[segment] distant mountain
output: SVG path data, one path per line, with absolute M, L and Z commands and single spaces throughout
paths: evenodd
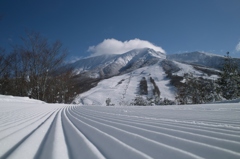
M 225 57 L 223 56 L 218 55 L 209 53 L 199 52 L 190 52 L 190 53 L 172 54 L 167 55 L 167 59 L 185 63 L 190 64 L 199 65 L 201 66 L 213 68 L 217 69 L 221 69 L 222 65 L 224 62 Z M 240 59 L 236 58 L 234 58 L 234 61 L 240 65 Z
M 74 103 L 88 105 L 105 105 L 107 97 L 111 99 L 111 103 L 115 105 L 127 105 L 131 103 L 136 96 L 141 95 L 140 85 L 140 81 L 144 79 L 146 80 L 147 88 L 147 93 L 143 97 L 150 99 L 155 97 L 153 92 L 157 87 L 160 91 L 160 98 L 166 98 L 174 101 L 176 94 L 175 84 L 180 82 L 185 73 L 190 73 L 197 77 L 201 77 L 203 79 L 218 79 L 219 69 L 225 57 L 212 54 L 197 52 L 169 55 L 147 48 L 142 49 L 135 49 L 120 55 L 104 55 L 86 58 L 78 61 L 69 65 L 74 68 L 76 75 L 76 80 L 78 84 L 80 92 L 75 98 Z M 173 83 L 171 78 L 175 78 Z M 154 85 L 152 81 L 154 81 Z
M 191 52 L 189 53 L 175 54 L 169 55 L 168 54 L 167 59 L 185 63 L 199 65 L 203 66 L 208 67 L 219 69 L 220 69 L 222 62 L 223 64 L 224 58 L 225 57 L 201 52 Z

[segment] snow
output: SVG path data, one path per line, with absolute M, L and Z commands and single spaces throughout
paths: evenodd
M 105 55 L 83 59 L 75 63 L 73 67 L 78 70 L 78 68 L 82 71 L 87 71 L 83 76 L 94 78 L 107 78 L 99 82 L 97 86 L 88 91 L 76 96 L 74 103 L 78 104 L 87 105 L 106 105 L 106 99 L 111 98 L 111 105 L 130 105 L 139 93 L 139 83 L 142 78 L 145 77 L 147 81 L 148 87 L 148 95 L 143 98 L 153 99 L 155 98 L 153 94 L 153 86 L 149 79 L 151 77 L 153 78 L 161 93 L 159 97 L 163 99 L 166 98 L 173 101 L 175 100 L 176 92 L 176 88 L 170 84 L 170 80 L 165 73 L 166 69 L 174 75 L 183 77 L 187 73 L 191 73 L 195 77 L 199 77 L 206 79 L 215 80 L 219 78 L 218 75 L 209 75 L 201 71 L 201 69 L 197 69 L 192 65 L 187 64 L 175 61 L 166 60 L 166 54 L 160 53 L 148 48 L 142 49 L 135 49 L 120 55 Z M 203 53 L 190 53 L 188 54 L 184 54 L 182 58 L 186 60 L 190 58 L 189 60 L 196 60 L 195 56 L 197 55 L 201 57 L 200 62 L 206 58 L 212 57 L 212 55 Z M 206 69 L 210 71 L 217 72 L 218 70 L 213 68 L 209 68 L 203 67 L 198 66 L 198 68 Z M 175 56 L 170 56 L 174 59 Z M 214 61 L 218 63 L 218 60 Z
M 149 79 L 151 77 L 153 78 L 161 93 L 160 98 L 166 98 L 170 100 L 175 100 L 176 92 L 176 88 L 170 84 L 170 80 L 163 69 L 160 59 L 156 64 L 136 69 L 128 73 L 110 78 L 102 80 L 97 86 L 86 92 L 79 95 L 75 98 L 74 103 L 85 105 L 106 105 L 106 99 L 109 98 L 111 99 L 111 104 L 118 105 L 130 105 L 131 103 L 139 93 L 139 83 L 142 78 L 145 77 L 147 81 L 148 87 L 148 95 L 144 98 L 153 98 L 152 89 L 153 91 L 153 86 Z M 213 75 L 209 76 L 201 71 L 195 69 L 193 66 L 174 61 L 173 60 L 173 65 L 180 69 L 172 74 L 184 77 L 183 76 L 187 73 L 191 73 L 195 77 L 201 77 L 205 79 L 209 79 L 214 80 L 218 79 L 218 75 Z M 184 79 L 182 82 L 185 83 Z M 151 53 L 151 50 L 148 51 Z M 162 60 L 164 59 L 162 56 Z
M 193 66 L 186 64 L 174 61 L 173 62 L 180 70 L 174 73 L 173 74 L 173 75 L 177 75 L 183 77 L 185 73 L 191 74 L 195 77 L 201 77 L 205 79 L 208 79 L 215 80 L 219 78 L 217 75 L 210 75 L 210 76 L 200 71 L 195 69 Z M 216 69 L 208 69 L 211 70 L 217 71 Z
M 132 106 L 116 106 L 112 107 L 100 106 L 86 106 L 55 104 L 47 104 L 40 101 L 19 97 L 6 96 L 0 95 L 0 158 L 50 158 L 54 159 L 69 158 L 107 158 L 116 159 L 129 158 L 133 159 L 146 158 L 166 158 L 170 159 L 205 158 L 214 158 L 223 159 L 228 158 L 235 159 L 240 159 L 240 103 L 230 103 L 195 105 L 165 106 L 146 106 L 142 107 Z M 109 83 L 109 87 L 114 86 L 114 83 Z M 133 73 L 132 78 L 135 78 Z
M 74 68 L 75 75 L 76 74 L 78 74 L 89 71 L 89 77 L 96 78 L 100 77 L 100 71 L 102 75 L 103 73 L 108 76 L 109 75 L 115 75 L 119 73 L 120 69 L 126 67 L 130 62 L 131 64 L 139 62 L 137 61 L 140 60 L 147 61 L 153 58 L 166 59 L 166 54 L 159 52 L 149 48 L 143 48 L 141 49 L 134 49 L 123 54 L 103 55 L 85 58 L 77 61 L 68 65 L 69 67 Z M 103 71 L 102 70 L 106 69 L 110 71 L 106 71 L 108 72 Z
M 0 95 L 0 103 L 5 102 L 12 102 L 10 103 L 14 102 L 18 103 L 16 102 L 20 102 L 23 103 L 21 102 L 26 103 L 45 103 L 45 102 L 33 99 L 31 99 L 28 97 L 18 97 L 8 96 Z
M 152 93 L 152 88 L 151 90 L 152 84 L 149 80 L 150 77 L 152 77 L 159 88 L 161 93 L 161 98 L 167 98 L 173 100 L 175 99 L 175 91 L 174 87 L 170 85 L 170 79 L 166 79 L 166 75 L 161 66 L 158 62 L 157 64 L 150 66 L 137 69 L 127 74 L 122 75 L 113 77 L 102 81 L 95 87 L 88 91 L 79 95 L 75 98 L 74 102 L 78 104 L 89 105 L 106 105 L 106 99 L 109 98 L 111 99 L 111 103 L 115 105 L 129 105 L 135 98 L 138 93 L 139 85 L 140 80 L 144 77 L 147 79 L 149 91 L 148 94 L 151 95 Z
M 190 64 L 198 65 L 210 68 L 214 68 L 219 70 L 224 62 L 225 57 L 220 55 L 210 53 L 200 52 L 188 52 L 190 53 L 172 54 L 168 54 L 167 57 L 168 60 L 174 60 L 180 62 L 182 62 Z M 233 60 L 237 63 L 239 63 L 240 61 L 240 59 L 238 58 L 233 58 Z

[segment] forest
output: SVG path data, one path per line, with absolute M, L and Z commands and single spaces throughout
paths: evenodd
M 12 51 L 7 54 L 3 48 L 0 49 L 0 94 L 4 95 L 23 96 L 27 96 L 30 98 L 38 99 L 50 103 L 67 103 L 71 102 L 74 96 L 75 92 L 74 86 L 74 82 L 71 80 L 73 76 L 72 68 L 68 68 L 64 67 L 66 57 L 68 52 L 67 49 L 63 48 L 63 44 L 59 41 L 51 42 L 46 38 L 39 33 L 35 32 L 26 32 L 26 36 L 20 37 L 22 44 L 12 46 Z

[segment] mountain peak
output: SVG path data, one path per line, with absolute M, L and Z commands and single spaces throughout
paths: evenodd
M 88 71 L 94 72 L 94 77 L 110 76 L 118 74 L 122 71 L 120 70 L 125 70 L 126 72 L 126 68 L 130 68 L 133 69 L 145 66 L 150 64 L 155 63 L 159 60 L 166 59 L 166 54 L 161 52 L 156 51 L 150 48 L 142 48 L 140 49 L 134 49 L 125 53 L 121 54 L 108 54 L 96 56 L 94 56 L 82 59 L 79 60 L 74 63 L 70 64 L 71 67 L 75 69 L 75 73 L 77 74 L 82 73 Z
M 158 58 L 163 59 L 167 58 L 166 57 L 166 54 L 159 51 L 155 51 L 154 49 L 148 48 L 143 48 L 139 49 L 134 49 L 125 53 L 120 55 L 120 56 L 123 55 L 123 56 L 126 55 L 132 55 L 140 58 L 141 57 L 147 56 L 147 55 Z

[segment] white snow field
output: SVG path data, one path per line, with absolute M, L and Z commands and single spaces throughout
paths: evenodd
M 99 82 L 97 86 L 77 96 L 74 101 L 75 103 L 83 105 L 106 105 L 106 99 L 109 98 L 111 99 L 111 104 L 118 105 L 123 105 L 130 104 L 135 98 L 139 91 L 138 89 L 140 80 L 144 77 L 146 77 L 148 85 L 148 94 L 151 98 L 153 86 L 149 79 L 150 77 L 154 77 L 156 83 L 159 87 L 161 91 L 161 98 L 166 98 L 171 100 L 175 100 L 175 91 L 176 91 L 174 87 L 170 85 L 170 79 L 167 79 L 165 73 L 159 63 L 157 64 L 147 67 L 140 68 L 129 73 L 122 75 L 113 77 Z
M 4 96 L 0 96 L 0 158 L 34 159 L 65 159 L 69 158 L 74 159 L 92 159 L 96 158 L 121 159 L 139 159 L 143 158 L 170 159 L 206 158 L 215 159 L 240 159 L 240 103 L 178 106 L 151 106 L 147 107 L 125 106 L 120 107 L 63 105 L 61 104 L 48 104 L 25 98 L 19 98 Z

